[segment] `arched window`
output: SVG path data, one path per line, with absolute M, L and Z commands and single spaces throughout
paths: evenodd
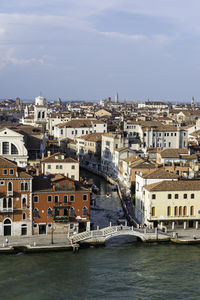
M 88 212 L 87 207 L 83 207 L 82 211 L 82 215 L 85 216 L 89 215 L 88 214 Z
M 13 190 L 12 186 L 12 182 L 8 182 L 8 191 L 12 191 Z
M 24 197 L 23 196 L 22 203 L 22 207 L 25 208 L 26 208 L 27 204 L 26 202 L 26 198 Z
M 155 216 L 155 207 L 152 207 L 152 216 Z
M 7 203 L 6 198 L 3 198 L 3 208 L 7 208 Z
M 12 208 L 12 198 L 8 198 L 8 208 Z
M 50 208 L 48 208 L 47 215 L 48 213 L 48 217 L 52 217 L 52 209 Z
M 24 183 L 22 181 L 20 185 L 21 191 L 24 191 Z
M 184 206 L 183 211 L 183 215 L 186 216 L 187 214 L 187 208 L 188 207 Z
M 63 212 L 63 216 L 68 216 L 68 209 L 66 208 L 64 208 Z
M 167 208 L 167 216 L 171 216 L 171 207 L 169 205 Z
M 70 215 L 72 218 L 75 214 L 74 209 L 73 207 L 70 207 Z
M 11 144 L 11 154 L 18 154 L 18 150 L 16 146 L 12 143 Z
M 28 184 L 29 183 L 25 182 L 25 191 L 28 191 Z
M 25 220 L 26 220 L 26 213 L 23 213 L 22 215 L 22 219 Z
M 194 214 L 194 206 L 191 206 L 190 209 L 190 215 L 193 216 Z
M 180 206 L 179 209 L 179 216 L 182 216 L 182 206 Z
M 11 224 L 11 221 L 8 219 L 7 218 L 4 222 L 4 224 Z
M 38 114 L 38 118 L 39 120 L 41 116 L 41 112 L 39 110 Z
M 59 209 L 55 208 L 54 215 L 55 216 L 59 216 Z
M 45 112 L 43 110 L 42 115 L 42 119 L 46 118 L 45 117 Z
M 64 195 L 63 200 L 64 203 L 67 203 L 68 197 L 67 195 Z
M 39 213 L 37 208 L 34 208 L 33 213 L 33 217 L 38 218 L 39 217 Z
M 176 205 L 174 208 L 174 215 L 177 216 L 178 216 L 178 207 Z

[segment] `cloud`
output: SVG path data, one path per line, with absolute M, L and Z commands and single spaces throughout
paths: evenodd
M 101 34 L 109 38 L 112 38 L 121 40 L 134 41 L 134 42 L 143 41 L 147 39 L 147 36 L 143 35 L 131 35 L 118 32 L 98 32 Z

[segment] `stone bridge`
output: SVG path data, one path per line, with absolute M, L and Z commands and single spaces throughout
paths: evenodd
M 163 233 L 157 231 L 157 229 L 149 232 L 148 233 L 147 229 L 137 229 L 133 227 L 123 226 L 124 227 L 118 226 L 110 226 L 105 228 L 97 230 L 87 231 L 77 234 L 72 235 L 72 243 L 77 243 L 98 244 L 104 244 L 106 240 L 119 236 L 133 236 L 139 239 L 144 242 L 166 241 L 170 241 L 170 236 L 167 235 Z

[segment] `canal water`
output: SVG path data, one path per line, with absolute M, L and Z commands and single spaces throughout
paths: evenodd
M 190 246 L 170 244 L 146 244 L 138 242 L 123 244 L 116 238 L 114 243 L 102 248 L 90 248 L 80 249 L 79 253 L 75 254 L 71 252 L 62 252 L 34 254 L 0 255 L 0 299 L 17 300 L 88 300 L 100 299 L 105 300 L 128 299 L 174 299 L 200 299 L 200 246 Z M 101 194 L 97 200 L 97 205 L 105 209 L 99 211 L 101 217 L 98 217 L 102 225 L 109 221 L 108 212 L 115 223 L 117 219 L 117 209 L 120 204 L 117 194 L 111 192 L 111 186 L 97 177 L 95 183 L 100 188 Z M 111 193 L 111 199 L 103 197 L 107 192 Z

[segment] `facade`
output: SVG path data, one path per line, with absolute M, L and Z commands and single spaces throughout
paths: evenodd
M 106 133 L 107 131 L 107 124 L 99 120 L 93 119 L 75 119 L 70 121 L 63 124 L 58 124 L 58 125 L 54 127 L 54 137 L 58 139 L 68 138 L 71 139 L 76 140 L 77 137 L 91 133 Z
M 68 157 L 64 154 L 60 153 L 56 153 L 54 154 L 49 156 L 42 159 L 41 162 L 41 168 L 42 174 L 47 175 L 54 174 L 52 175 L 58 174 L 62 174 L 69 178 L 79 181 L 79 163 L 76 159 L 69 157 Z
M 200 188 L 198 180 L 181 180 L 179 181 L 163 181 L 144 186 L 144 201 L 145 205 L 144 216 L 144 222 L 148 225 L 161 228 L 166 227 L 172 229 L 179 228 L 198 228 L 200 220 L 200 204 L 199 200 L 200 194 Z
M 0 128 L 0 155 L 8 159 L 16 162 L 19 167 L 26 167 L 28 158 L 28 155 L 27 150 L 25 146 L 24 137 L 23 135 L 10 129 L 6 128 L 2 128 L 1 130 Z
M 6 236 L 10 236 L 32 235 L 32 200 L 31 196 L 32 190 L 32 177 L 27 173 L 19 169 L 16 164 L 0 156 L 0 235 Z
M 76 231 L 77 232 L 90 229 L 90 194 L 89 190 L 83 187 L 80 183 L 61 175 L 57 175 L 54 177 L 34 177 L 33 182 L 33 234 L 47 234 L 52 232 L 52 230 L 56 233 L 67 233 Z
M 101 162 L 101 147 L 102 133 L 91 133 L 77 138 L 77 154 L 79 158 L 80 165 L 84 165 L 100 170 Z

